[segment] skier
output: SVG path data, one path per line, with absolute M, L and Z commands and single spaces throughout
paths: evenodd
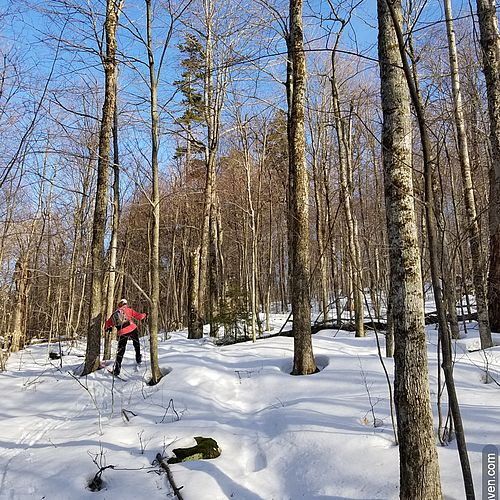
M 106 332 L 110 332 L 114 326 L 117 328 L 117 333 L 119 338 L 118 343 L 118 348 L 113 371 L 113 374 L 117 376 L 120 374 L 122 360 L 125 352 L 128 339 L 132 340 L 135 351 L 137 364 L 141 364 L 142 358 L 138 334 L 137 330 L 137 326 L 132 319 L 141 320 L 147 318 L 147 313 L 139 313 L 129 307 L 126 299 L 121 299 L 118 305 L 119 307 L 108 319 L 105 324 L 105 328 Z

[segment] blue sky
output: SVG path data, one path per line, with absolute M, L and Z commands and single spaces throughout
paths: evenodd
M 8 52 L 13 61 L 18 60 L 22 69 L 24 88 L 19 92 L 18 99 L 26 102 L 39 96 L 53 61 L 56 43 L 47 36 L 51 33 L 56 37 L 60 35 L 65 22 L 64 37 L 70 39 L 80 39 L 84 29 L 89 28 L 84 24 L 74 24 L 74 20 L 61 17 L 56 24 L 46 16 L 35 11 L 36 3 L 0 0 L 0 14 L 10 8 L 13 15 L 4 19 L 3 28 L 0 32 L 0 46 L 3 52 Z M 86 52 L 65 50 L 55 71 L 51 91 L 59 90 L 63 85 L 78 86 L 85 80 L 87 85 L 95 84 L 102 86 L 102 71 L 98 56 Z M 376 0 L 365 0 L 354 9 L 351 19 L 351 25 L 344 34 L 340 48 L 376 58 L 376 39 L 377 33 Z M 327 0 L 313 0 L 304 6 L 305 22 L 308 40 L 314 39 L 313 47 L 325 49 L 324 32 L 319 26 L 318 18 L 311 16 L 311 10 L 327 15 L 329 8 Z M 161 91 L 161 102 L 166 102 L 173 94 L 172 82 L 179 77 L 179 55 L 175 48 L 178 39 L 173 41 L 168 53 Z M 120 79 L 122 90 L 130 93 L 121 99 L 122 104 L 134 94 L 137 101 L 147 96 L 147 89 L 133 72 L 122 67 Z M 429 0 L 419 20 L 419 33 L 425 33 L 425 27 L 443 19 L 442 0 Z M 275 103 L 285 106 L 285 95 L 283 86 L 268 80 L 259 89 L 260 95 L 270 93 Z M 284 80 L 284 56 L 266 59 L 276 78 Z M 125 5 L 130 16 L 137 19 L 143 16 L 144 4 L 142 0 L 127 0 Z M 470 15 L 469 4 L 466 0 L 453 0 L 454 15 L 459 17 Z M 19 123 L 11 129 L 13 136 L 25 129 L 31 118 L 28 105 L 28 111 Z M 133 56 L 145 60 L 146 54 L 143 46 L 135 45 Z M 277 36 L 277 42 L 271 46 L 271 50 L 285 51 L 285 44 Z M 165 161 L 167 161 L 171 151 L 171 144 L 165 151 Z M 48 7 L 50 2 L 39 1 L 38 6 Z M 123 30 L 120 36 L 121 43 L 126 41 L 126 36 Z M 103 0 L 91 2 L 93 6 L 103 5 Z M 287 1 L 283 0 L 281 8 L 286 12 Z M 143 102 L 143 109 L 147 109 L 147 102 Z M 444 34 L 445 26 L 441 22 L 441 28 Z M 171 122 L 169 116 L 164 119 Z M 78 106 L 77 102 L 69 103 Z M 87 3 L 81 0 L 82 5 Z

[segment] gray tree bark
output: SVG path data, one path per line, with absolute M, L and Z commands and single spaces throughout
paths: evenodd
M 89 319 L 85 363 L 82 375 L 84 376 L 98 369 L 100 365 L 100 341 L 103 322 L 102 299 L 102 290 L 104 254 L 104 238 L 106 226 L 108 192 L 109 162 L 113 119 L 116 97 L 115 93 L 117 72 L 116 51 L 117 46 L 116 35 L 118 20 L 123 0 L 107 0 L 106 7 L 105 31 L 106 37 L 106 53 L 103 57 L 103 61 L 105 76 L 105 88 L 99 139 L 99 149 L 97 183 L 91 249 L 92 260 L 91 267 L 91 295 L 89 309 Z
M 489 322 L 485 275 L 485 262 L 482 254 L 480 234 L 469 156 L 469 152 L 462 101 L 456 44 L 451 0 L 444 0 L 448 40 L 449 54 L 454 105 L 455 121 L 457 132 L 458 148 L 460 161 L 465 202 L 467 223 L 469 234 L 469 245 L 472 258 L 473 280 L 475 292 L 480 337 L 482 349 L 492 346 L 491 332 Z
M 118 240 L 118 236 L 120 213 L 120 173 L 119 158 L 118 135 L 118 118 L 117 99 L 115 99 L 115 105 L 113 121 L 113 199 L 112 231 L 109 254 L 109 266 L 108 283 L 106 303 L 106 316 L 110 317 L 113 311 L 115 304 L 116 273 Z M 107 360 L 111 359 L 111 352 L 112 340 L 115 332 L 105 332 L 103 359 Z M 117 95 L 117 90 L 115 87 L 115 95 Z
M 352 294 L 354 306 L 356 332 L 355 337 L 364 337 L 364 304 L 360 250 L 358 232 L 358 223 L 352 207 L 352 153 L 348 130 L 350 126 L 342 116 L 336 71 L 336 50 L 333 50 L 331 56 L 332 70 L 330 78 L 335 124 L 338 142 L 340 189 L 341 193 L 341 200 L 346 217 L 348 258 L 350 263 L 350 282 L 352 286 Z
M 411 163 L 412 153 L 410 108 L 405 76 L 400 68 L 401 59 L 390 12 L 386 0 L 378 0 L 378 14 L 379 34 L 378 41 L 383 117 L 382 144 L 391 283 L 391 299 L 395 344 L 395 400 L 398 428 L 400 464 L 400 498 L 436 500 L 442 498 L 438 461 L 434 438 L 432 413 L 430 402 L 420 260 L 414 199 Z M 394 1 L 393 5 L 400 22 L 402 18 L 401 1 Z
M 417 84 L 417 75 L 416 70 L 412 73 L 407 59 L 401 19 L 391 0 L 386 0 L 391 16 L 406 80 L 417 118 L 421 141 L 424 170 L 425 216 L 429 247 L 430 267 L 434 297 L 437 311 L 441 344 L 443 356 L 443 368 L 451 411 L 456 430 L 458 449 L 461 464 L 466 496 L 468 500 L 474 499 L 473 481 L 467 452 L 467 448 L 458 399 L 454 384 L 451 341 L 443 298 L 441 282 L 441 267 L 444 261 L 438 259 L 439 254 L 437 230 L 437 220 L 435 211 L 434 186 L 435 159 L 432 153 L 432 145 L 429 135 L 424 109 Z
M 199 272 L 200 255 L 200 249 L 198 247 L 190 252 L 189 257 L 188 288 L 188 298 L 187 302 L 188 308 L 188 339 L 201 339 L 203 336 L 203 324 L 200 318 L 198 307 Z
M 500 60 L 500 42 L 496 9 L 497 2 L 493 0 L 476 0 L 480 34 L 480 38 L 483 60 L 483 67 L 487 92 L 492 166 L 490 172 L 489 226 L 490 226 L 488 294 L 490 328 L 494 331 L 500 331 L 500 74 L 499 70 Z
M 291 286 L 294 339 L 294 359 L 292 375 L 305 375 L 314 373 L 317 369 L 313 353 L 311 335 L 311 314 L 309 281 L 310 277 L 309 248 L 309 210 L 308 187 L 309 182 L 305 156 L 304 106 L 306 87 L 306 67 L 303 40 L 302 7 L 302 0 L 290 0 L 290 25 L 289 56 L 292 66 L 293 85 L 291 95 L 291 109 L 289 113 L 289 206 L 290 212 L 288 220 L 290 225 L 289 234 L 291 238 Z
M 149 75 L 151 127 L 151 163 L 152 185 L 151 211 L 152 215 L 151 238 L 151 261 L 150 266 L 151 280 L 150 311 L 149 318 L 150 341 L 151 385 L 156 384 L 161 378 L 161 372 L 159 367 L 158 352 L 159 314 L 160 282 L 160 203 L 158 168 L 159 134 L 159 121 L 157 105 L 158 76 L 156 72 L 153 50 L 151 0 L 145 0 L 146 4 L 147 26 L 147 40 Z

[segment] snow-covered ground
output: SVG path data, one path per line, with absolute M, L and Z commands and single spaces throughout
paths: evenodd
M 10 357 L 6 372 L 0 373 L 0 499 L 95 500 L 99 499 L 172 499 L 169 483 L 152 462 L 158 452 L 171 457 L 173 448 L 194 445 L 193 436 L 213 437 L 222 449 L 220 458 L 170 465 L 174 478 L 186 500 L 385 499 L 398 497 L 398 450 L 394 443 L 386 381 L 377 354 L 375 336 L 357 340 L 352 333 L 326 330 L 313 336 L 314 352 L 321 372 L 307 377 L 292 377 L 293 338 L 278 337 L 218 348 L 208 339 L 188 341 L 186 332 L 175 332 L 159 345 L 160 366 L 168 373 L 155 388 L 146 386 L 148 362 L 136 372 L 132 347 L 129 343 L 122 371 L 126 381 L 114 379 L 105 369 L 81 379 L 71 375 L 83 362 L 84 344 L 76 347 L 63 346 L 63 361 L 47 359 L 49 350 L 57 351 L 57 346 L 35 345 Z M 457 342 L 455 373 L 477 495 L 481 495 L 481 451 L 486 444 L 500 444 L 500 386 L 493 382 L 484 385 L 486 364 L 494 378 L 500 383 L 500 346 L 486 353 L 468 351 L 477 344 L 477 331 L 471 323 L 466 339 Z M 447 447 L 438 447 L 444 493 L 447 499 L 465 498 L 455 441 Z M 428 327 L 431 392 L 434 414 L 436 409 L 437 379 L 436 328 Z M 114 466 L 103 471 L 104 489 L 94 493 L 85 488 L 89 481 L 102 466 Z M 384 360 L 392 377 L 393 361 Z M 275 326 L 286 316 L 275 316 Z M 147 352 L 146 338 L 141 343 Z

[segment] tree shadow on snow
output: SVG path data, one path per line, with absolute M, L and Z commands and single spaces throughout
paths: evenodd
M 210 476 L 218 483 L 226 498 L 243 498 L 246 500 L 266 500 L 236 482 L 210 462 L 206 461 L 191 462 L 185 462 L 181 465 L 192 471 L 203 472 Z M 186 486 L 186 491 L 189 491 L 189 485 Z

